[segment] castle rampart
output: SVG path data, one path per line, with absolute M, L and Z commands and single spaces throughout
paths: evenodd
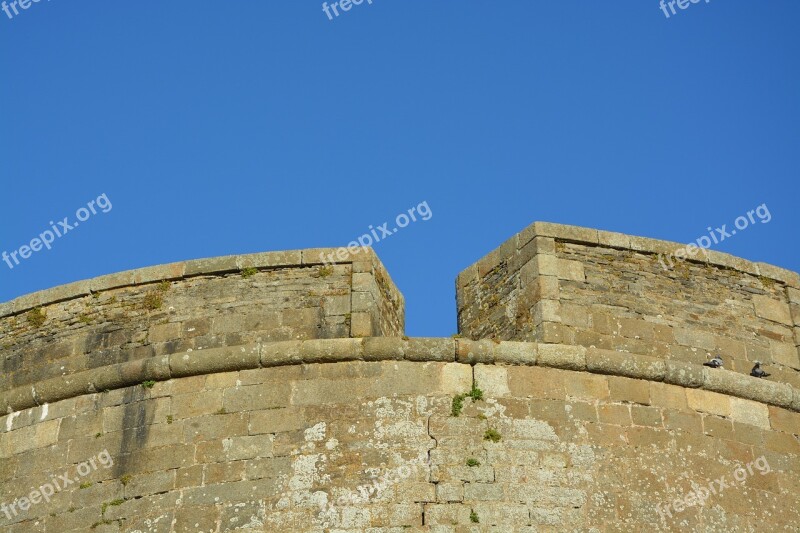
M 800 523 L 800 389 L 796 362 L 785 346 L 796 349 L 798 277 L 795 273 L 710 252 L 708 261 L 686 265 L 687 272 L 660 272 L 652 257 L 672 244 L 591 230 L 537 223 L 461 274 L 457 284 L 460 336 L 449 338 L 404 338 L 403 299 L 373 253 L 367 249 L 327 269 L 314 250 L 192 261 L 109 276 L 37 293 L 0 305 L 1 350 L 0 425 L 0 532 L 191 532 L 438 532 L 797 531 Z M 745 374 L 755 356 L 768 363 L 773 376 L 763 381 Z M 725 349 L 727 368 L 712 369 L 701 365 L 710 350 Z M 60 487 L 43 498 L 42 486 Z

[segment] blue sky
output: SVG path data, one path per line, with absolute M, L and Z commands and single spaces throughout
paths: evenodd
M 329 21 L 318 2 L 304 0 L 125 2 L 90 0 L 42 0 L 10 19 L 0 11 L 0 213 L 0 250 L 11 252 L 104 193 L 113 205 L 12 269 L 0 262 L 0 301 L 45 288 L 123 270 L 185 259 L 251 252 L 342 245 L 425 201 L 434 216 L 414 223 L 374 246 L 407 301 L 407 334 L 445 336 L 456 332 L 454 281 L 457 273 L 535 220 L 576 224 L 687 243 L 765 203 L 773 220 L 756 224 L 714 249 L 800 271 L 797 241 L 800 158 L 800 1 L 703 1 L 666 19 L 656 0 L 463 2 L 419 0 L 372 0 Z

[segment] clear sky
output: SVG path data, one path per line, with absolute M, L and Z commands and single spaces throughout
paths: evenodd
M 372 0 L 328 19 L 317 0 L 168 1 L 42 0 L 10 18 L 0 10 L 0 251 L 14 251 L 95 200 L 87 220 L 11 269 L 0 261 L 0 301 L 45 288 L 113 272 L 186 259 L 251 252 L 343 245 L 387 221 L 391 230 L 397 215 L 426 201 L 431 214 L 374 245 L 406 299 L 407 333 L 413 336 L 448 336 L 456 331 L 454 279 L 458 273 L 536 219 L 586 226 L 688 243 L 764 204 L 772 215 L 716 245 L 714 249 L 800 271 L 797 241 L 800 157 L 800 1 L 713 0 L 690 5 L 667 18 L 656 0 L 459 2 L 442 0 Z

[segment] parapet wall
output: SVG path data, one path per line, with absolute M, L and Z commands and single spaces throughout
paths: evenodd
M 277 252 L 190 261 L 124 272 L 31 294 L 0 306 L 0 392 L 20 388 L 28 390 L 48 380 L 116 364 L 151 360 L 174 353 L 284 340 L 403 335 L 405 302 L 372 250 L 364 249 L 328 266 L 320 263 L 320 250 Z
M 112 275 L 23 297 L 0 307 L 2 370 L 0 415 L 0 531 L 60 533 L 285 532 L 388 533 L 705 531 L 797 531 L 800 523 L 800 393 L 796 355 L 798 275 L 711 252 L 706 265 L 694 262 L 664 273 L 652 266 L 659 251 L 672 250 L 672 244 L 578 228 L 536 223 L 458 277 L 459 330 L 471 338 L 408 338 L 403 335 L 403 299 L 370 249 L 330 266 L 320 264 L 320 249 L 185 262 Z M 724 349 L 726 369 L 711 369 L 701 365 L 710 349 Z M 755 356 L 768 364 L 769 380 L 745 376 Z
M 534 223 L 459 275 L 457 285 L 459 333 L 474 339 L 490 337 L 506 340 L 523 340 L 580 345 L 654 356 L 662 359 L 701 363 L 714 354 L 722 354 L 728 368 L 748 375 L 756 359 L 767 366 L 775 379 L 799 387 L 800 379 L 800 275 L 762 263 L 753 263 L 711 250 L 685 261 L 667 257 L 685 246 L 679 244 L 571 226 Z

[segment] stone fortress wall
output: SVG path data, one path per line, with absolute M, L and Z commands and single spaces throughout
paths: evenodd
M 795 273 L 710 252 L 708 261 L 664 271 L 652 258 L 679 245 L 567 226 L 536 223 L 461 274 L 456 285 L 460 334 L 452 338 L 404 338 L 403 298 L 374 254 L 367 249 L 327 268 L 316 249 L 185 262 L 113 275 L 29 295 L 0 306 L 0 416 L 0 532 L 318 531 L 371 533 L 493 531 L 800 531 L 800 389 L 797 359 L 799 280 Z M 754 358 L 765 362 L 774 376 L 762 381 L 746 375 Z M 703 368 L 706 353 L 722 350 L 728 369 Z M 42 486 L 59 487 L 44 499 Z

